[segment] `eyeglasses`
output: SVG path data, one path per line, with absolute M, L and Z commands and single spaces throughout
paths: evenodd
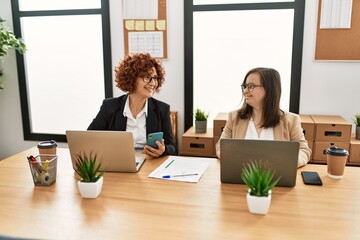
M 249 92 L 251 92 L 255 89 L 254 88 L 258 87 L 262 87 L 262 85 L 258 85 L 251 83 L 247 84 L 242 84 L 241 87 L 243 92 L 246 88 Z
M 149 77 L 151 76 L 147 76 L 145 77 L 144 75 L 143 80 L 145 83 L 149 83 L 153 80 L 156 81 L 160 81 L 163 79 L 161 77 L 155 76 Z

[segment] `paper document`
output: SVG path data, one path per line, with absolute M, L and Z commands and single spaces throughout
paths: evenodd
M 168 156 L 170 157 L 151 173 L 150 173 L 148 177 L 164 179 L 165 180 L 170 180 L 188 182 L 198 182 L 210 163 L 209 159 L 203 158 L 196 158 L 190 157 L 192 158 L 173 156 Z
M 154 57 L 162 58 L 164 55 L 164 50 L 163 52 L 164 46 L 164 34 L 163 32 L 151 31 L 152 32 L 149 31 L 145 32 L 129 32 L 128 34 L 129 52 L 146 52 L 150 54 Z M 145 25 L 138 26 L 137 27 L 135 23 L 135 28 L 145 28 Z M 142 23 L 144 23 L 143 20 Z

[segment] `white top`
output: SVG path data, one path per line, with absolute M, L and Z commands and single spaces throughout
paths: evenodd
M 273 128 L 262 128 L 260 135 L 260 137 L 257 133 L 255 125 L 253 119 L 251 118 L 246 132 L 245 139 L 264 140 L 274 140 L 274 135 Z
M 148 101 L 147 99 L 144 108 L 140 111 L 136 117 L 136 118 L 133 117 L 129 106 L 129 96 L 126 101 L 123 114 L 127 119 L 126 131 L 128 132 L 132 132 L 134 141 L 134 145 L 136 152 L 141 153 L 143 152 L 143 149 L 146 144 L 146 119 L 148 112 L 147 113 L 148 105 Z

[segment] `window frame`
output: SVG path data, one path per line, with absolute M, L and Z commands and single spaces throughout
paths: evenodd
M 101 7 L 97 9 L 80 9 L 58 10 L 24 11 L 19 11 L 19 0 L 11 1 L 13 17 L 14 33 L 21 38 L 21 17 L 44 16 L 54 16 L 89 15 L 96 14 L 101 15 L 102 23 L 103 60 L 104 72 L 104 82 L 105 98 L 113 97 L 112 74 L 111 49 L 110 28 L 109 1 L 105 0 L 101 0 Z M 34 140 L 41 141 L 45 139 L 51 139 L 60 142 L 67 142 L 66 135 L 64 134 L 42 133 L 34 133 L 31 129 L 31 119 L 28 98 L 28 92 L 26 75 L 25 70 L 25 61 L 24 56 L 16 52 L 16 57 L 18 73 L 20 98 L 23 130 L 24 140 Z
M 291 74 L 290 93 L 290 97 L 289 110 L 295 113 L 299 112 L 301 78 L 302 57 L 304 24 L 305 0 L 296 0 L 293 2 L 283 2 L 261 3 L 226 4 L 202 5 L 194 5 L 192 1 L 184 1 L 184 45 L 185 50 L 184 57 L 185 77 L 185 81 L 184 85 L 185 89 L 184 122 L 184 129 L 185 131 L 193 125 L 193 101 L 194 91 L 193 84 L 194 80 L 193 75 L 194 71 L 193 52 L 193 12 L 210 11 L 223 11 L 246 10 L 264 10 L 287 9 L 294 9 L 294 15 L 293 41 L 292 50 Z

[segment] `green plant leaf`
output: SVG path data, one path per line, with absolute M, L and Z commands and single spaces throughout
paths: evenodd
M 82 182 L 96 182 L 100 177 L 104 175 L 105 171 L 99 172 L 100 167 L 101 169 L 102 161 L 97 163 L 97 154 L 93 154 L 91 150 L 90 154 L 82 153 L 76 154 L 75 163 L 75 170 L 80 177 Z
M 204 113 L 206 112 L 201 110 L 202 109 L 197 108 L 196 109 L 193 115 L 194 115 L 196 121 L 206 121 L 208 117 L 209 114 L 208 113 Z
M 275 180 L 274 179 L 275 172 L 272 172 L 269 166 L 268 162 L 257 161 L 251 161 L 244 166 L 241 173 L 241 178 L 245 184 L 249 187 L 251 195 L 258 196 L 268 196 L 268 191 L 275 187 L 281 177 L 280 177 Z
M 7 54 L 8 49 L 13 48 L 22 54 L 26 51 L 26 46 L 24 42 L 21 38 L 17 38 L 13 32 L 5 27 L 4 25 L 5 19 L 4 21 L 1 17 L 0 20 L 0 57 L 8 55 Z

